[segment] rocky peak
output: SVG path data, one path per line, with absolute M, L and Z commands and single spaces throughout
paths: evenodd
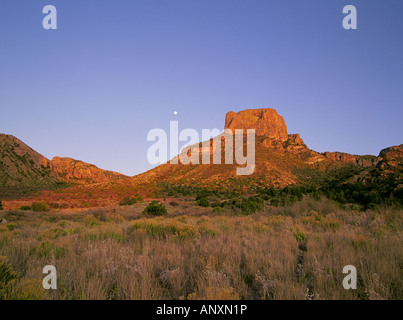
M 278 114 L 277 111 L 271 108 L 265 108 L 261 109 L 249 109 L 241 111 L 237 113 L 231 111 L 226 114 L 225 125 L 225 129 L 230 129 L 234 131 L 236 129 L 256 129 L 255 134 L 258 136 L 263 136 L 281 141 L 287 141 L 289 137 L 288 136 L 287 128 L 283 117 Z

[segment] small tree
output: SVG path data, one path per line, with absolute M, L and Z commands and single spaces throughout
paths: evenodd
M 199 206 L 208 207 L 209 207 L 209 203 L 208 199 L 204 198 L 202 198 L 199 200 L 198 201 Z
M 163 204 L 156 201 L 153 201 L 144 209 L 143 214 L 153 215 L 154 216 L 158 216 L 167 215 L 167 210 Z
M 123 199 L 119 204 L 120 206 L 127 205 L 132 205 L 136 203 L 137 203 L 137 199 L 134 197 L 131 198 L 127 197 Z

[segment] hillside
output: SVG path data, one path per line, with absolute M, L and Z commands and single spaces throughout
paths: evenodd
M 0 134 L 0 192 L 10 192 L 18 193 L 19 190 L 34 189 L 53 188 L 57 185 L 58 181 L 52 174 L 50 167 L 50 161 L 29 147 L 21 141 L 12 135 Z
M 9 197 L 22 196 L 34 191 L 53 189 L 70 186 L 77 184 L 85 184 L 98 183 L 112 181 L 127 177 L 121 174 L 101 169 L 91 164 L 69 158 L 64 158 L 56 157 L 50 160 L 40 154 L 12 135 L 0 134 L 0 196 L 5 197 Z
M 118 173 L 100 169 L 93 165 L 69 158 L 54 157 L 51 161 L 42 156 L 12 136 L 2 135 L 2 186 L 17 190 L 23 186 L 31 186 L 43 191 L 35 195 L 34 199 L 50 203 L 56 203 L 71 207 L 92 206 L 102 206 L 117 203 L 125 197 L 138 196 L 150 198 L 162 197 L 169 188 L 202 189 L 235 191 L 247 194 L 254 194 L 257 190 L 270 187 L 281 188 L 288 186 L 301 186 L 319 188 L 338 197 L 339 193 L 350 192 L 350 184 L 359 183 L 371 184 L 371 190 L 381 185 L 384 191 L 381 196 L 389 197 L 403 181 L 402 176 L 402 145 L 387 148 L 381 151 L 379 156 L 366 155 L 362 156 L 338 152 L 329 152 L 319 153 L 308 148 L 299 134 L 289 134 L 284 120 L 273 108 L 245 110 L 237 113 L 228 111 L 225 120 L 225 129 L 256 129 L 255 152 L 255 166 L 253 174 L 243 176 L 237 175 L 238 164 L 181 164 L 166 163 L 146 172 L 133 177 L 127 177 Z M 225 139 L 222 135 L 210 140 L 210 148 L 201 142 L 183 151 L 190 156 L 192 147 L 198 148 L 200 163 L 203 153 L 210 152 L 211 163 L 214 148 L 221 144 L 221 156 L 224 160 Z M 11 207 L 18 207 L 20 201 L 13 202 L 12 197 L 8 197 L 7 204 Z M 68 188 L 54 190 L 58 184 L 69 184 Z M 246 135 L 242 146 L 246 151 Z M 362 193 L 365 188 L 359 187 Z

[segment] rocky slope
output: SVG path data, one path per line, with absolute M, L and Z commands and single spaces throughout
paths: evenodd
M 50 161 L 29 147 L 21 141 L 12 135 L 0 134 L 0 188 L 14 188 L 34 186 L 51 187 L 55 185 L 57 181 L 52 175 L 49 167 L 50 165 Z
M 50 162 L 50 168 L 54 176 L 59 180 L 71 183 L 86 184 L 93 183 L 97 183 L 108 182 L 120 179 L 126 177 L 122 174 L 111 171 L 101 169 L 94 165 L 70 158 L 54 157 Z
M 394 146 L 387 148 L 383 149 L 379 154 L 378 159 L 379 162 L 376 167 L 375 174 L 385 178 L 393 175 L 397 179 L 403 180 L 403 144 L 398 146 Z
M 73 184 L 82 184 L 99 183 L 113 181 L 126 177 L 124 175 L 110 171 L 100 169 L 94 165 L 73 159 L 56 157 L 50 160 L 40 154 L 12 135 L 0 134 L 0 194 L 16 194 L 20 191 L 50 189 L 62 186 L 66 183 Z

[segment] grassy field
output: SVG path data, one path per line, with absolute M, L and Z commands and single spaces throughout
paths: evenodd
M 213 212 L 211 208 L 203 208 L 184 198 L 177 199 L 174 206 L 166 199 L 167 215 L 159 218 L 142 214 L 147 202 L 128 206 L 85 209 L 55 210 L 47 212 L 19 211 L 0 211 L 0 299 L 402 299 L 403 277 L 402 210 L 390 208 L 362 211 L 343 210 L 333 202 L 323 198 L 319 200 L 306 197 L 293 205 L 266 208 L 264 212 L 259 212 L 246 216 L 234 211 Z M 42 268 L 46 265 L 55 265 L 58 274 L 57 290 L 45 290 L 42 286 Z M 344 265 L 353 265 L 357 268 L 358 282 L 356 290 L 345 290 L 341 284 L 345 276 L 342 272 Z

